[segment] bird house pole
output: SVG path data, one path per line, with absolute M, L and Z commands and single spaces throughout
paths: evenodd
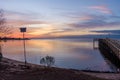
M 21 29 L 20 27 L 20 32 L 24 33 L 23 34 L 23 41 L 24 51 L 24 55 L 25 65 L 25 67 L 27 63 L 26 54 L 26 48 L 25 41 L 25 37 L 26 27 L 22 27 Z

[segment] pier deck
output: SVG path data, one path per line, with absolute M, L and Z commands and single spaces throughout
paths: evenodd
M 119 67 L 120 69 L 120 41 L 112 39 L 107 38 L 105 39 L 100 39 L 98 40 L 99 44 L 99 48 L 101 52 L 101 54 L 102 52 L 104 56 L 109 58 L 112 62 L 116 64 L 118 68 Z

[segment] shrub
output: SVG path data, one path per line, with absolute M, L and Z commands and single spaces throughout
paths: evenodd
M 51 56 L 45 56 L 47 57 L 43 57 L 40 61 L 41 64 L 43 64 L 47 67 L 52 67 L 50 66 L 54 65 L 55 61 L 55 58 Z

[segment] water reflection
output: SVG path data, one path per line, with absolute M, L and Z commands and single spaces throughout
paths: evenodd
M 92 70 L 107 71 L 112 71 L 112 69 L 110 69 L 110 67 L 106 62 L 102 56 L 99 52 L 98 50 L 93 51 L 93 45 L 92 40 L 88 39 L 86 40 L 82 39 L 78 39 L 68 40 L 67 39 L 63 40 L 51 40 L 47 39 L 49 40 L 28 40 L 26 41 L 27 61 L 31 63 L 39 64 L 40 62 L 40 58 L 45 56 L 48 55 L 55 57 L 56 62 L 55 63 L 56 66 L 61 67 L 67 68 L 80 69 L 88 69 Z M 9 58 L 21 61 L 24 61 L 23 52 L 23 46 L 22 41 L 9 41 L 5 43 L 4 42 L 3 50 L 4 56 Z

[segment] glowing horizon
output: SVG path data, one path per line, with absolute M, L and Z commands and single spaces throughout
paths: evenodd
M 85 35 L 95 34 L 95 35 L 99 34 L 103 34 L 102 30 L 106 30 L 110 31 L 119 30 L 120 28 L 120 11 L 118 7 L 120 2 L 119 0 L 99 0 L 101 1 L 91 0 L 89 3 L 89 0 L 46 0 L 22 0 L 11 0 L 13 1 L 7 0 L 0 0 L 0 6 L 5 12 L 5 16 L 8 25 L 13 27 L 14 33 L 9 36 L 14 37 L 22 37 L 22 36 L 19 30 L 20 27 L 27 27 L 27 31 L 26 36 L 29 38 L 43 38 L 68 36 Z M 98 32 L 96 31 L 101 31 L 101 32 L 102 33 Z

